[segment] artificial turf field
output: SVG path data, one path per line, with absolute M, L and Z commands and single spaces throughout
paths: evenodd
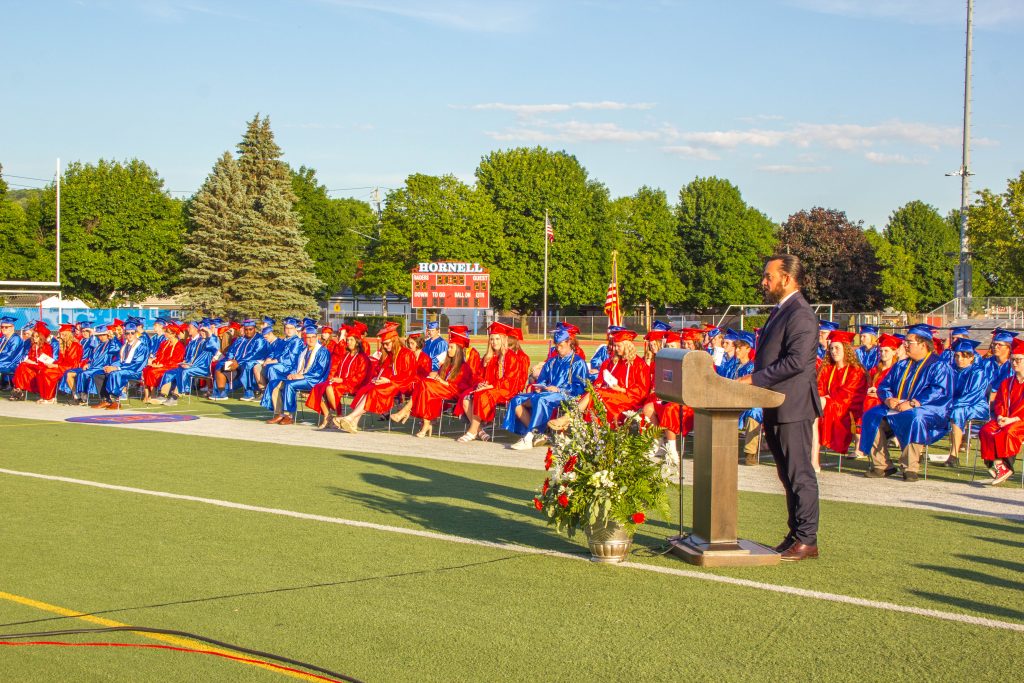
M 367 681 L 596 680 L 679 680 L 686 678 L 737 680 L 1015 680 L 1024 664 L 1024 524 L 996 518 L 822 501 L 822 559 L 786 566 L 741 570 L 693 570 L 671 557 L 648 556 L 675 530 L 672 523 L 654 520 L 637 535 L 632 567 L 601 566 L 573 559 L 240 509 L 2 473 L 5 531 L 0 537 L 0 633 L 34 632 L 96 625 L 46 611 L 58 607 L 121 623 L 182 630 L 302 660 Z M 79 479 L 585 556 L 582 541 L 556 536 L 532 508 L 529 501 L 542 476 L 537 471 L 60 423 L 1 418 L 0 468 Z M 0 649 L 0 681 L 285 681 L 288 675 L 225 659 L 171 651 L 38 645 Z M 741 492 L 741 534 L 773 543 L 785 533 L 782 497 Z M 769 586 L 786 586 L 1001 622 L 1003 626 L 988 626 L 769 591 Z M 141 634 L 104 634 L 50 640 L 155 643 Z M 746 579 L 756 583 L 740 585 L 700 580 L 707 575 Z M 683 574 L 657 574 L 642 567 L 681 569 Z

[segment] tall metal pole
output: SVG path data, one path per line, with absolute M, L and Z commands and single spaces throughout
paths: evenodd
M 970 168 L 969 164 L 970 148 L 970 140 L 972 41 L 973 0 L 967 0 L 967 16 L 964 103 L 962 165 L 960 170 L 961 180 L 960 246 L 959 273 L 956 294 L 958 298 L 970 299 L 972 295 L 972 278 L 969 249 L 968 224 L 969 186 Z
M 61 262 L 60 258 L 61 254 L 60 223 L 60 196 L 61 174 L 60 161 L 57 157 L 56 164 L 56 174 L 55 181 L 56 197 L 55 201 L 56 209 L 55 217 L 56 247 L 56 281 L 59 288 L 61 283 Z
M 543 295 L 543 325 L 542 323 L 543 336 L 546 340 L 548 335 L 547 326 L 548 302 L 548 259 L 549 239 L 548 232 L 549 218 L 547 209 L 545 210 L 544 233 L 544 272 Z

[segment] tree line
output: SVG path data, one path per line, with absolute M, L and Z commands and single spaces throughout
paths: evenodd
M 573 155 L 540 147 L 496 150 L 481 158 L 471 185 L 451 175 L 413 174 L 387 195 L 380 216 L 364 200 L 331 198 L 312 168 L 285 165 L 267 117 L 251 119 L 236 149 L 217 158 L 200 190 L 186 199 L 173 198 L 156 171 L 140 160 L 69 164 L 61 180 L 62 279 L 64 295 L 107 306 L 160 294 L 179 294 L 185 306 L 213 315 L 240 315 L 313 313 L 318 301 L 347 288 L 362 294 L 409 293 L 409 270 L 421 260 L 479 261 L 492 271 L 492 306 L 524 314 L 541 308 L 545 212 L 556 230 L 550 249 L 549 301 L 566 313 L 601 306 L 610 275 L 610 252 L 618 251 L 620 296 L 626 306 L 696 312 L 761 300 L 757 288 L 763 257 L 779 250 L 797 254 L 808 264 L 806 290 L 809 300 L 834 303 L 848 311 L 888 308 L 910 312 L 929 310 L 951 298 L 959 243 L 959 211 L 943 214 L 917 199 L 895 209 L 882 229 L 866 228 L 839 209 L 815 207 L 793 213 L 780 226 L 745 201 L 738 187 L 724 178 L 697 177 L 681 188 L 672 203 L 664 190 L 644 186 L 629 196 L 615 198 Z M 1024 171 L 1001 192 L 980 190 L 969 212 L 975 295 L 1024 295 Z M 52 280 L 55 270 L 55 187 L 11 191 L 0 170 L 0 280 Z

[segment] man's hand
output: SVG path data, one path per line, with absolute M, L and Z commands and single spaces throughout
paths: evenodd
M 752 384 L 752 375 L 745 375 L 734 380 L 738 383 L 748 385 Z
M 187 369 L 192 367 L 193 366 L 189 363 L 182 363 L 178 366 L 184 369 Z
M 115 366 L 109 366 L 109 365 L 103 367 L 104 372 L 109 374 L 110 373 L 115 372 L 118 368 Z
M 1021 420 L 1019 417 L 1010 417 L 998 416 L 997 419 L 997 423 L 999 427 L 1004 427 L 1008 425 L 1013 424 Z
M 877 397 L 877 388 L 875 387 L 871 387 L 867 389 L 867 395 L 871 397 Z
M 900 402 L 899 400 L 893 397 L 891 397 L 885 400 L 884 404 L 888 409 L 892 410 L 896 409 Z

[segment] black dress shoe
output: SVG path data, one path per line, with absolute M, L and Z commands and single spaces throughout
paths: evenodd
M 775 552 L 782 553 L 789 549 L 796 541 L 794 537 L 787 536 L 781 543 L 774 547 Z
M 786 551 L 782 553 L 781 561 L 794 562 L 806 559 L 816 559 L 818 556 L 818 547 L 805 544 L 798 541 L 790 546 Z

